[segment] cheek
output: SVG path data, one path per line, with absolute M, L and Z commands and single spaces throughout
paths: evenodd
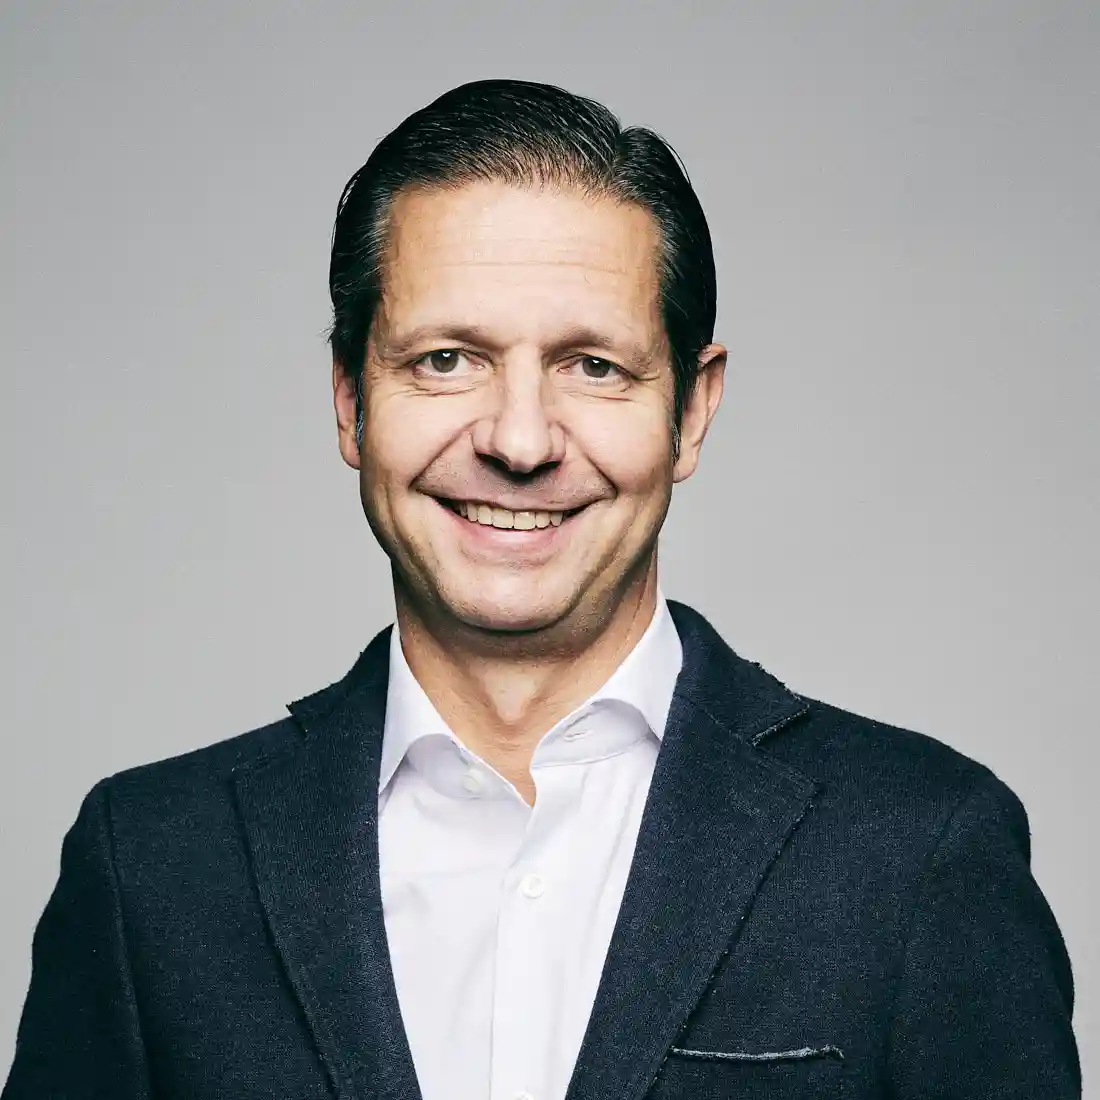
M 440 402 L 414 402 L 403 408 L 401 402 L 387 402 L 368 411 L 364 425 L 362 460 L 364 484 L 381 491 L 386 486 L 406 487 L 413 482 L 445 447 L 453 432 L 453 417 L 444 417 Z
M 671 482 L 672 464 L 672 440 L 670 419 L 663 408 L 623 402 L 621 407 L 599 410 L 577 418 L 573 426 L 575 438 L 587 458 L 622 494 L 647 494 L 666 487 Z

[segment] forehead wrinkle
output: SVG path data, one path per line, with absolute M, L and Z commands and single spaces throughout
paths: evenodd
M 464 255 L 455 255 L 455 251 L 443 243 L 410 245 L 393 249 L 384 267 L 383 294 L 399 287 L 425 288 L 433 285 L 433 272 L 455 273 L 464 271 L 506 272 L 510 270 L 575 272 L 583 282 L 590 283 L 601 276 L 613 280 L 616 286 L 628 285 L 628 293 L 646 293 L 659 288 L 655 257 L 638 257 L 638 263 L 629 263 L 629 257 L 610 256 L 607 249 L 599 249 L 599 255 L 578 256 L 574 254 L 556 255 L 541 254 L 500 257 L 486 255 L 479 249 Z M 558 249 L 560 253 L 574 250 Z
M 586 330 L 612 341 L 651 342 L 653 327 L 661 327 L 659 286 L 630 278 L 628 273 L 596 272 L 582 265 L 567 265 L 571 273 L 566 281 L 508 277 L 509 264 L 470 265 L 451 263 L 444 265 L 410 265 L 392 269 L 383 287 L 380 310 L 387 325 L 400 333 L 450 327 L 493 329 L 494 320 L 512 321 L 523 317 L 551 333 Z M 485 270 L 488 278 L 464 277 L 474 269 Z M 541 265 L 531 264 L 525 270 L 532 270 Z
M 555 259 L 544 257 L 521 259 L 516 258 L 496 260 L 473 257 L 475 258 L 444 259 L 438 266 L 445 267 L 467 266 L 490 267 L 556 266 L 565 267 L 575 267 L 584 270 L 595 270 L 618 275 L 628 275 L 630 270 L 626 265 L 610 266 L 598 264 L 587 260 L 567 259 Z
M 516 211 L 514 199 L 531 197 L 529 189 L 497 186 L 487 189 L 475 185 L 446 191 L 425 191 L 399 195 L 390 213 L 387 241 L 391 261 L 399 254 L 467 248 L 482 263 L 552 263 L 552 253 L 567 254 L 570 262 L 601 269 L 627 272 L 638 269 L 644 258 L 656 262 L 660 253 L 660 237 L 651 215 L 641 207 L 601 198 L 558 192 L 559 199 L 582 197 L 581 207 L 598 216 L 585 218 L 583 227 L 563 227 L 561 223 L 543 225 L 536 192 L 535 226 L 523 226 L 529 210 Z M 542 249 L 541 255 L 527 259 L 507 255 L 498 260 L 484 253 L 511 248 L 522 252 L 524 245 Z M 600 212 L 602 206 L 635 219 L 634 224 L 610 226 Z
M 482 236 L 471 239 L 452 240 L 415 238 L 410 241 L 396 241 L 390 257 L 391 272 L 402 261 L 416 261 L 416 269 L 427 261 L 440 268 L 468 267 L 491 268 L 533 268 L 538 267 L 573 268 L 619 276 L 639 275 L 647 261 L 657 264 L 652 249 L 645 247 L 609 248 L 605 244 L 579 238 L 573 242 L 542 238 L 518 238 L 510 236 L 488 244 Z

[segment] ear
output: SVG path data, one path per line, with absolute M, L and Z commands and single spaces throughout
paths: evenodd
M 334 359 L 333 364 L 333 381 L 334 401 L 338 430 L 338 444 L 341 455 L 346 463 L 354 469 L 360 469 L 360 447 L 357 438 L 357 425 L 358 417 L 356 381 L 345 371 L 341 363 Z
M 695 385 L 685 404 L 681 428 L 681 441 L 679 454 L 673 469 L 673 482 L 681 482 L 691 476 L 697 468 L 703 441 L 722 400 L 727 352 L 724 346 L 711 343 L 699 353 Z

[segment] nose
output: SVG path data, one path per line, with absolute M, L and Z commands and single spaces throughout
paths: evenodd
M 501 370 L 494 381 L 493 408 L 474 425 L 473 444 L 478 454 L 491 459 L 517 474 L 528 474 L 548 464 L 562 461 L 564 451 L 564 432 L 554 413 L 552 398 L 542 370 L 534 364 L 514 364 Z

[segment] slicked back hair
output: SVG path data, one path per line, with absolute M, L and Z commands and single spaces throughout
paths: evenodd
M 329 283 L 334 315 L 330 338 L 335 361 L 356 384 L 362 421 L 362 374 L 372 321 L 381 298 L 389 216 L 397 195 L 409 188 L 451 188 L 482 181 L 571 188 L 644 207 L 654 219 L 660 235 L 660 305 L 674 372 L 673 429 L 677 446 L 684 407 L 696 380 L 698 354 L 713 338 L 716 304 L 716 281 L 711 239 L 704 213 L 674 150 L 648 128 L 623 128 L 616 117 L 601 104 L 550 85 L 503 79 L 472 82 L 456 87 L 406 119 L 377 145 L 365 164 L 350 178 L 340 198 L 333 233 Z

